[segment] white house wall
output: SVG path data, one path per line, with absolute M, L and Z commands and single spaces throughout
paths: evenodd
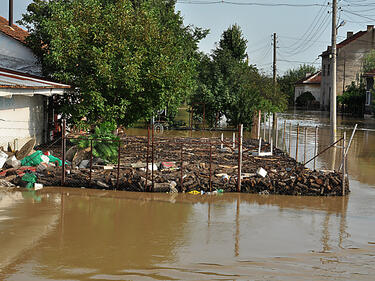
M 10 98 L 0 97 L 0 146 L 7 147 L 9 142 L 13 148 L 15 143 L 15 149 L 18 149 L 31 138 L 35 137 L 38 144 L 43 142 L 45 123 L 44 102 L 47 97 L 36 95 L 31 97 L 25 96 L 13 96 Z
M 41 68 L 38 64 L 37 60 L 32 51 L 20 42 L 0 32 L 0 67 L 14 70 L 26 73 L 37 75 L 41 75 Z
M 314 97 L 315 97 L 316 101 L 320 102 L 320 86 L 314 85 L 299 85 L 295 86 L 295 101 L 302 93 L 307 92 L 311 92 Z

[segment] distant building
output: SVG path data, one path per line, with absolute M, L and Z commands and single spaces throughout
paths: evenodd
M 6 148 L 8 144 L 17 149 L 32 137 L 36 138 L 38 144 L 47 140 L 51 130 L 51 122 L 54 118 L 54 114 L 52 104 L 52 95 L 63 95 L 71 86 L 50 81 L 40 76 L 41 72 L 41 68 L 32 52 L 25 44 L 25 40 L 28 35 L 27 31 L 24 30 L 14 24 L 10 26 L 7 20 L 0 16 L 0 146 Z
M 358 81 L 362 66 L 362 60 L 365 54 L 366 54 L 375 48 L 375 31 L 373 25 L 368 25 L 366 31 L 360 31 L 354 34 L 351 32 L 347 32 L 347 38 L 343 41 L 337 44 L 337 65 L 336 88 L 336 95 L 342 95 L 346 88 L 353 81 Z M 322 76 L 320 96 L 321 108 L 327 110 L 329 109 L 332 85 L 331 78 L 331 47 L 329 46 L 326 51 L 321 54 L 322 60 Z
M 315 98 L 316 102 L 320 102 L 320 98 L 321 76 L 321 71 L 318 71 L 318 72 L 311 74 L 306 75 L 306 77 L 300 80 L 295 83 L 295 90 L 294 101 L 302 94 L 306 92 L 310 92 Z

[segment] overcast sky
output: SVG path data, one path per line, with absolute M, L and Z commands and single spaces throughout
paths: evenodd
M 215 0 L 179 0 L 176 7 L 180 11 L 186 25 L 190 24 L 210 30 L 210 34 L 200 43 L 200 49 L 209 54 L 215 47 L 215 42 L 218 42 L 223 31 L 231 25 L 236 23 L 241 26 L 244 36 L 248 41 L 248 55 L 251 63 L 268 73 L 272 73 L 272 33 L 277 32 L 278 75 L 282 75 L 287 69 L 297 67 L 302 63 L 314 63 L 315 66 L 320 67 L 319 54 L 330 45 L 331 27 L 331 15 L 327 12 L 332 9 L 328 5 L 328 1 L 316 0 L 231 0 L 231 4 Z M 339 6 L 342 10 L 340 14 L 340 21 L 346 20 L 346 24 L 339 28 L 338 41 L 342 41 L 345 37 L 347 31 L 357 31 L 366 29 L 366 24 L 375 24 L 375 0 L 339 0 Z M 14 17 L 17 21 L 26 10 L 27 5 L 33 0 L 14 0 Z M 0 15 L 8 19 L 8 0 L 0 0 Z M 249 5 L 250 4 L 259 4 L 272 6 Z M 305 6 L 294 7 L 295 4 Z

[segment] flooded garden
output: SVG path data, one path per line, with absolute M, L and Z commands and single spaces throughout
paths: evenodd
M 221 132 L 165 131 L 157 137 L 160 142 L 155 149 L 155 163 L 160 164 L 154 172 L 155 184 L 174 181 L 179 192 L 184 186 L 186 193 L 125 192 L 115 188 L 90 189 L 89 182 L 94 185 L 99 179 L 98 173 L 110 173 L 107 185 L 116 188 L 116 165 L 108 171 L 101 168 L 91 174 L 88 168 L 76 188 L 60 187 L 45 187 L 38 191 L 20 189 L 0 192 L 0 280 L 86 280 L 203 279 L 346 280 L 370 280 L 375 273 L 375 173 L 375 121 L 370 120 L 339 120 L 338 136 L 345 130 L 349 136 L 355 124 L 359 124 L 348 154 L 347 166 L 351 192 L 346 196 L 322 196 L 276 195 L 271 192 L 261 192 L 269 189 L 255 190 L 254 194 L 229 192 L 206 194 L 227 184 L 228 191 L 236 191 L 236 182 L 226 182 L 225 174 L 234 179 L 237 175 L 237 155 L 231 152 L 220 152 L 220 142 L 216 143 L 211 152 L 212 162 L 210 167 L 209 140 L 220 141 Z M 280 116 L 279 149 L 275 148 L 273 157 L 258 159 L 259 163 L 251 163 L 253 157 L 244 156 L 242 189 L 253 188 L 251 180 L 267 181 L 256 174 L 260 166 L 275 177 L 273 185 L 282 188 L 280 177 L 296 166 L 295 158 L 304 159 L 304 142 L 301 137 L 300 150 L 296 150 L 297 123 L 306 128 L 307 138 L 306 160 L 314 157 L 314 143 L 315 126 L 319 127 L 318 152 L 330 145 L 328 116 L 319 112 L 291 112 Z M 147 179 L 147 147 L 128 143 L 128 152 L 123 155 L 120 172 L 133 171 L 134 177 Z M 338 146 L 316 157 L 316 170 L 339 170 L 342 152 Z M 170 146 L 169 140 L 206 138 L 208 145 L 198 145 L 184 148 L 182 162 L 180 145 Z M 290 158 L 282 150 L 282 123 L 292 124 Z M 125 132 L 130 139 L 140 138 L 145 142 L 148 130 L 130 129 Z M 256 152 L 258 143 L 249 141 L 249 135 L 244 134 L 244 148 Z M 140 192 L 151 185 L 151 178 L 148 183 L 141 179 Z M 232 132 L 223 132 L 226 140 L 232 139 Z M 158 170 L 163 161 L 173 165 Z M 313 171 L 313 161 L 305 166 Z M 181 184 L 181 166 L 185 176 Z M 69 182 L 71 174 L 67 174 L 65 181 Z M 193 184 L 196 179 L 200 180 L 199 186 Z M 202 155 L 196 159 L 192 152 Z M 137 162 L 142 167 L 131 167 Z M 285 160 L 282 165 L 272 166 Z M 148 172 L 151 177 L 152 167 Z

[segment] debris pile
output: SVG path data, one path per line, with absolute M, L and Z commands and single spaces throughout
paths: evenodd
M 93 157 L 88 149 L 79 149 L 75 146 L 71 146 L 67 152 L 65 185 L 72 187 L 96 188 L 110 190 L 114 189 L 121 190 L 143 192 L 147 191 L 162 192 L 186 192 L 194 194 L 233 192 L 237 192 L 238 162 L 238 153 L 231 144 L 226 144 L 226 149 L 221 149 L 220 142 L 216 139 L 176 138 L 172 139 L 158 138 L 153 147 L 147 144 L 147 137 L 127 137 L 122 139 L 119 164 L 111 164 L 99 158 Z M 258 150 L 258 140 L 243 140 L 243 157 L 241 179 L 241 192 L 267 194 L 303 195 L 314 196 L 342 196 L 342 174 L 332 171 L 311 171 L 277 148 L 273 149 L 272 155 L 259 155 L 252 153 Z M 61 146 L 56 146 L 51 148 L 56 156 L 42 154 L 43 148 L 26 156 L 22 159 L 16 158 L 22 165 L 32 161 L 31 167 L 8 167 L 0 173 L 0 179 L 6 180 L 15 185 L 20 185 L 28 179 L 29 183 L 47 186 L 61 186 L 62 171 L 61 150 Z M 262 151 L 270 151 L 270 144 L 264 143 L 262 147 Z M 36 176 L 35 183 L 30 176 L 23 179 L 25 173 L 31 173 Z M 42 162 L 29 160 L 36 153 Z M 345 180 L 345 195 L 349 192 L 348 180 Z

